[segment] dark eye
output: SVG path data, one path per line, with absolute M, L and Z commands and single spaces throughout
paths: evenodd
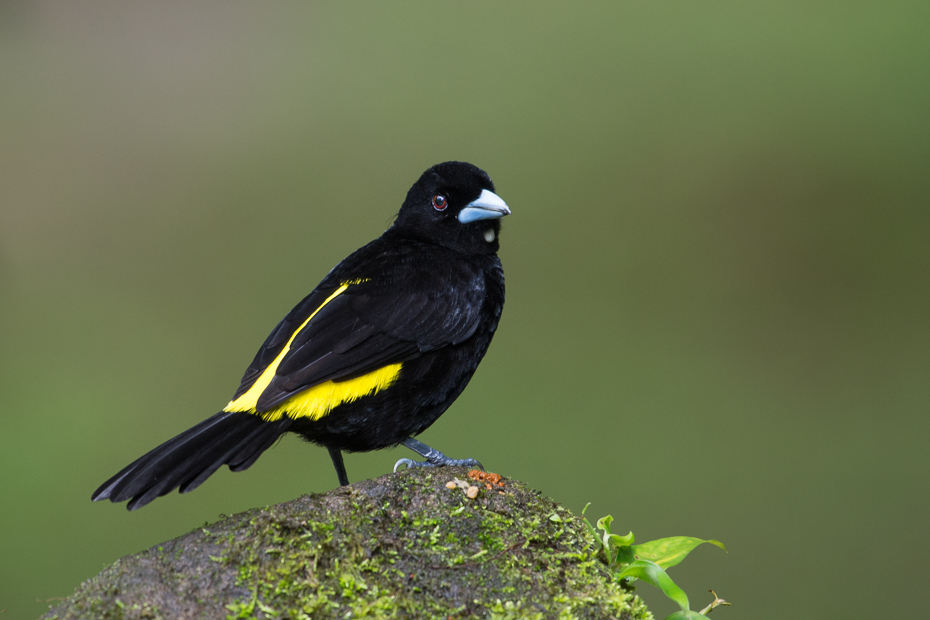
M 445 210 L 447 207 L 447 198 L 442 195 L 434 195 L 432 198 L 432 205 L 436 210 L 441 211 Z

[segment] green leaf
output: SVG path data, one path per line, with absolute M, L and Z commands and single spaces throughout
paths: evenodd
M 683 611 L 690 611 L 688 598 L 684 591 L 674 583 L 664 569 L 654 562 L 646 560 L 637 560 L 626 567 L 618 574 L 618 579 L 629 578 L 638 578 L 661 589 L 665 595 L 677 603 Z
M 679 611 L 667 616 L 665 620 L 697 620 L 709 618 L 708 617 L 697 612 L 688 610 L 690 611 Z
M 629 532 L 627 536 L 622 536 L 611 534 L 610 528 L 614 519 L 610 514 L 597 520 L 597 528 L 604 531 L 601 539 L 605 552 L 609 555 L 613 548 L 631 545 L 634 541 L 633 533 Z
M 618 550 L 616 558 L 615 563 L 622 565 L 627 565 L 635 561 L 633 547 L 629 546 L 621 546 Z
M 654 562 L 663 568 L 668 568 L 679 564 L 695 548 L 704 543 L 716 545 L 726 551 L 725 546 L 721 542 L 714 540 L 705 540 L 697 538 L 681 536 L 659 539 L 632 546 L 634 559 L 648 560 Z
M 635 539 L 631 530 L 626 536 L 621 536 L 613 534 L 604 534 L 605 541 L 609 540 L 610 544 L 614 547 L 622 547 L 632 545 Z

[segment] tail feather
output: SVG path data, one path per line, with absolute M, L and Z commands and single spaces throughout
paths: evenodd
M 91 497 L 93 501 L 108 499 L 115 502 L 124 501 L 132 495 L 121 497 L 123 491 L 128 484 L 132 483 L 139 484 L 150 468 L 154 467 L 180 445 L 197 438 L 199 434 L 206 432 L 224 421 L 233 414 L 226 412 L 220 412 L 157 447 L 131 463 L 100 486 Z
M 214 416 L 214 423 L 202 428 L 195 427 L 164 443 L 139 459 L 135 468 L 131 465 L 129 471 L 119 480 L 113 486 L 109 499 L 115 502 L 125 501 L 145 493 L 154 486 L 161 486 L 166 480 L 178 475 L 179 471 L 190 465 L 190 461 L 206 450 L 214 449 L 215 444 L 230 439 L 233 431 L 242 427 L 227 413 L 221 417 Z
M 276 437 L 280 435 L 278 422 L 265 422 L 263 425 L 242 436 L 238 441 L 225 443 L 225 445 L 205 456 L 200 462 L 205 465 L 200 473 L 186 478 L 180 486 L 179 492 L 186 493 L 195 489 L 224 464 L 229 464 L 243 447 L 252 443 L 257 436 L 264 436 L 268 431 L 273 432 Z M 190 469 L 191 472 L 201 469 L 199 465 Z
M 266 422 L 256 415 L 243 412 L 220 412 L 159 446 L 133 462 L 99 487 L 92 496 L 93 501 L 108 499 L 114 502 L 130 500 L 127 509 L 134 510 L 179 487 L 182 493 L 193 490 L 225 463 L 234 471 L 241 471 L 247 468 L 289 428 L 293 420 L 286 417 L 273 422 Z
M 279 424 L 287 422 L 284 430 L 279 431 L 270 424 L 264 429 L 262 434 L 256 437 L 247 443 L 242 444 L 239 449 L 235 454 L 231 456 L 227 464 L 230 470 L 235 472 L 242 471 L 249 468 L 262 453 L 274 444 L 292 422 L 291 418 L 283 418 L 276 423 Z
M 127 495 L 133 497 L 127 506 L 128 510 L 135 510 L 183 485 L 189 480 L 205 474 L 204 479 L 217 470 L 222 463 L 222 456 L 244 439 L 257 430 L 249 424 L 244 424 L 216 430 L 227 433 L 213 435 L 205 445 L 193 445 L 189 442 L 180 446 L 167 455 L 156 470 L 157 478 L 149 484 L 149 478 L 143 478 L 144 486 L 134 492 L 123 491 L 121 495 Z

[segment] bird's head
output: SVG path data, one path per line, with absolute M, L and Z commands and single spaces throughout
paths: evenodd
M 494 186 L 488 175 L 484 171 L 469 163 L 452 161 L 438 164 L 428 169 L 410 189 L 392 228 L 393 233 L 439 245 L 468 254 L 494 254 L 499 249 L 500 218 L 511 213 L 507 205 L 494 191 Z

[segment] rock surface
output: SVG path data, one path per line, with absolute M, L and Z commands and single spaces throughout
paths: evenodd
M 591 539 L 582 522 L 561 506 L 518 481 L 502 479 L 503 486 L 469 479 L 465 468 L 413 469 L 358 483 L 323 494 L 304 496 L 292 501 L 231 516 L 136 555 L 124 557 L 78 588 L 75 594 L 43 617 L 49 619 L 304 618 L 316 620 L 334 618 L 495 618 L 556 618 L 645 620 L 652 617 L 639 599 L 619 586 L 604 563 L 594 555 Z M 457 479 L 479 488 L 472 500 L 463 485 L 448 488 L 446 484 Z

